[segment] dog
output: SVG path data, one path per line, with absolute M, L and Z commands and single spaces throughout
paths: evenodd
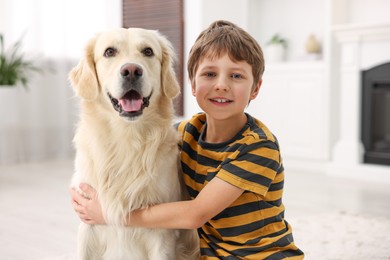
M 103 212 L 108 225 L 89 225 L 81 223 L 78 233 L 78 259 L 127 259 L 151 259 L 155 260 L 190 259 L 199 259 L 198 252 L 199 248 L 197 235 L 194 230 L 153 229 L 124 227 L 124 218 L 131 210 L 183 199 L 184 193 L 179 167 L 178 134 L 173 125 L 173 99 L 178 95 L 180 90 L 173 68 L 174 53 L 171 43 L 158 31 L 135 28 L 120 28 L 99 33 L 88 42 L 85 51 L 85 55 L 71 71 L 69 77 L 75 93 L 80 99 L 80 116 L 73 142 L 76 150 L 75 171 L 70 186 L 77 187 L 82 182 L 88 183 L 96 189 Z

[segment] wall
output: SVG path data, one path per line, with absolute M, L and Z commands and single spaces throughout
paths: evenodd
M 307 39 L 310 34 L 314 34 L 322 43 L 325 38 L 326 14 L 326 1 L 322 0 L 296 0 L 292 1 L 280 0 L 249 0 L 249 31 L 258 41 L 264 49 L 273 35 L 277 33 L 286 39 L 288 43 L 287 60 L 306 60 L 304 47 Z
M 240 5 L 236 5 L 232 2 L 219 1 L 213 2 L 210 6 L 210 1 L 194 1 L 186 0 L 187 13 L 186 17 L 194 27 L 186 27 L 186 35 L 193 38 L 211 21 L 222 18 L 231 20 L 246 29 L 257 39 L 265 50 L 267 41 L 276 33 L 286 37 L 289 44 L 286 62 L 272 64 L 266 61 L 266 69 L 263 86 L 257 101 L 250 104 L 248 111 L 256 114 L 268 124 L 275 133 L 280 136 L 281 143 L 284 148 L 285 160 L 298 169 L 316 171 L 327 172 L 332 161 L 332 154 L 335 146 L 340 138 L 340 110 L 342 103 L 339 81 L 338 47 L 334 39 L 334 32 L 337 28 L 345 26 L 349 27 L 390 23 L 390 18 L 387 13 L 390 8 L 390 1 L 384 0 L 355 0 L 250 0 L 240 1 Z M 321 42 L 322 48 L 322 57 L 318 60 L 313 60 L 305 54 L 304 45 L 309 33 L 314 33 Z M 188 92 L 185 98 L 186 108 L 185 118 L 199 111 L 194 98 Z M 370 50 L 365 51 L 361 61 L 365 64 L 370 64 L 375 57 L 380 57 L 382 53 L 378 49 L 367 46 Z M 299 143 L 301 137 L 310 137 L 313 142 Z M 188 52 L 193 40 L 186 42 L 186 51 Z M 230 14 L 229 18 L 223 14 Z M 371 173 L 368 169 L 363 170 Z M 189 84 L 186 89 L 190 89 Z

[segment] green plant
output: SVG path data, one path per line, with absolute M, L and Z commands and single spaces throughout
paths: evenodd
M 285 49 L 287 46 L 287 40 L 283 38 L 278 34 L 276 34 L 268 41 L 267 45 L 277 44 L 281 44 Z
M 20 50 L 22 43 L 22 38 L 13 44 L 9 49 L 5 50 L 4 38 L 2 34 L 0 34 L 0 87 L 5 85 L 10 86 L 14 86 L 20 83 L 27 89 L 27 85 L 29 80 L 29 76 L 31 72 L 39 72 L 42 70 L 40 68 L 36 67 L 32 61 L 26 58 L 24 54 Z

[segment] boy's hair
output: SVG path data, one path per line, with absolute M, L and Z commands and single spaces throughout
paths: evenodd
M 207 56 L 211 59 L 217 58 L 227 53 L 232 61 L 244 61 L 251 65 L 254 81 L 254 86 L 261 79 L 265 68 L 263 53 L 261 48 L 257 41 L 248 33 L 244 30 L 231 22 L 222 20 L 218 20 L 213 23 L 199 35 L 190 51 L 187 66 L 190 81 L 193 82 L 195 74 L 202 59 Z

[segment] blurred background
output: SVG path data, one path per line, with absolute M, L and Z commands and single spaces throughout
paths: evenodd
M 385 0 L 366 1 L 299 0 L 245 0 L 238 4 L 234 1 L 168 1 L 163 4 L 156 1 L 55 0 L 1 0 L 0 30 L 6 47 L 22 39 L 21 51 L 44 71 L 30 75 L 27 90 L 19 87 L 13 88 L 17 98 L 12 99 L 12 94 L 3 94 L 0 127 L 0 165 L 60 158 L 70 158 L 73 154 L 71 142 L 74 124 L 77 119 L 77 102 L 68 81 L 68 73 L 81 57 L 87 40 L 100 31 L 116 27 L 141 27 L 161 30 L 173 43 L 178 55 L 177 74 L 183 88 L 177 108 L 179 118 L 187 118 L 200 110 L 190 92 L 186 74 L 185 63 L 188 52 L 199 32 L 216 19 L 231 20 L 250 32 L 262 46 L 265 55 L 266 67 L 261 95 L 248 107 L 248 111 L 263 120 L 277 135 L 282 145 L 284 158 L 296 167 L 323 169 L 335 174 L 347 174 L 372 179 L 373 175 L 366 172 L 381 173 L 389 171 L 389 154 L 368 165 L 364 164 L 366 149 L 371 149 L 379 135 L 383 139 L 382 144 L 389 153 L 390 132 L 388 94 L 381 107 L 377 108 L 368 103 L 369 117 L 380 117 L 377 121 L 368 119 L 367 124 L 377 128 L 371 132 L 373 144 L 362 142 L 363 101 L 362 72 L 390 61 L 389 34 L 390 19 L 387 14 L 390 3 Z M 383 178 L 390 182 L 390 174 L 383 174 Z M 388 167 L 373 167 L 386 164 Z
M 182 86 L 182 94 L 176 101 L 177 120 L 189 117 L 200 110 L 191 94 L 185 66 L 188 52 L 199 33 L 213 21 L 219 19 L 230 20 L 245 29 L 255 37 L 263 48 L 266 64 L 262 88 L 257 99 L 250 104 L 247 111 L 264 122 L 279 139 L 286 171 L 291 173 L 290 186 L 286 188 L 286 203 L 291 205 L 291 214 L 296 213 L 295 223 L 309 223 L 305 216 L 333 208 L 345 212 L 369 213 L 389 219 L 390 179 L 390 64 L 390 0 L 200 0 L 196 1 L 184 0 L 0 0 L 0 26 L 5 52 L 21 39 L 21 53 L 42 71 L 29 74 L 26 88 L 19 84 L 13 87 L 0 85 L 0 241 L 8 239 L 10 233 L 19 238 L 5 250 L 0 245 L 0 259 L 3 251 L 12 259 L 27 259 L 13 254 L 26 237 L 22 235 L 24 228 L 17 235 L 12 231 L 25 211 L 15 211 L 15 205 L 26 203 L 25 197 L 32 193 L 26 190 L 32 186 L 38 197 L 31 197 L 31 209 L 52 209 L 50 213 L 46 212 L 47 221 L 56 226 L 54 233 L 63 222 L 72 227 L 79 222 L 69 208 L 67 184 L 71 176 L 74 153 L 72 142 L 74 128 L 78 115 L 78 102 L 68 81 L 68 72 L 81 59 L 86 41 L 100 31 L 117 27 L 140 27 L 159 30 L 171 40 L 177 53 L 176 73 Z M 72 256 L 74 228 L 68 234 L 69 247 L 41 250 L 36 259 L 45 255 L 65 254 L 64 259 Z M 306 243 L 312 242 L 305 229 L 302 224 L 298 235 Z M 312 259 L 369 259 L 341 257 L 316 258 L 311 246 Z M 389 259 L 390 252 L 385 250 L 382 255 L 370 259 Z M 37 213 L 36 217 L 43 226 L 48 225 Z M 341 217 L 332 215 L 325 221 L 332 221 Z M 42 237 L 58 237 L 62 236 L 43 233 Z M 46 199 L 55 196 L 59 198 L 57 203 Z M 390 225 L 377 228 L 389 231 Z

